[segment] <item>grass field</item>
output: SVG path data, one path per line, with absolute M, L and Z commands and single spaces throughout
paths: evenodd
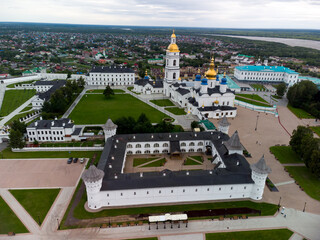
M 299 118 L 306 119 L 314 119 L 315 117 L 303 110 L 304 109 L 296 108 L 293 107 L 289 104 L 288 103 L 287 107 L 291 112 Z
M 35 95 L 36 91 L 34 90 L 7 90 L 5 93 L 4 97 L 3 102 L 0 113 L 1 116 L 5 116 L 9 114 L 25 102 Z
M 267 107 L 272 107 L 271 105 L 262 103 L 252 100 L 247 99 L 242 97 L 236 96 L 235 99 L 240 101 L 248 103 L 253 105 Z
M 154 160 L 158 158 L 156 157 L 154 158 L 134 158 L 133 161 L 133 167 L 139 166 L 140 165 Z
M 163 157 L 162 159 L 160 159 L 151 163 L 147 164 L 141 167 L 160 167 L 164 165 L 166 161 L 165 157 L 164 159 Z
M 168 107 L 164 109 L 174 114 L 175 115 L 186 115 L 186 113 L 183 108 L 173 107 Z
M 309 196 L 319 201 L 320 201 L 320 179 L 318 178 L 313 174 L 311 172 L 307 167 L 297 167 L 287 166 L 285 167 L 288 171 Z
M 188 157 L 185 162 L 184 165 L 203 165 L 201 163 L 197 162 L 192 159 Z
M 231 240 L 229 239 L 245 240 L 287 240 L 292 236 L 293 232 L 287 229 L 274 229 L 272 230 L 267 230 L 247 231 L 232 232 L 218 233 L 207 233 L 206 236 L 206 240 Z
M 91 158 L 96 153 L 98 158 L 100 158 L 102 152 L 98 151 L 97 152 L 91 151 L 93 152 L 88 151 L 68 152 L 61 152 L 57 151 L 47 152 L 12 152 L 11 149 L 7 148 L 0 152 L 0 154 L 1 158 L 6 159 L 17 159 L 22 158 L 20 159 L 33 158 L 63 158 L 76 157 L 81 158 L 79 157 Z
M 261 84 L 250 84 L 251 87 L 259 91 L 264 91 L 267 89 Z
M 157 237 L 154 237 L 150 238 L 144 238 L 130 239 L 125 239 L 128 240 L 158 240 L 158 238 Z
M 236 96 L 238 96 L 248 98 L 254 100 L 260 101 L 265 103 L 269 103 L 267 101 L 258 95 L 256 94 L 236 94 Z
M 168 99 L 161 99 L 157 100 L 151 100 L 149 101 L 161 107 L 170 106 L 174 106 L 174 104 Z
M 39 225 L 39 219 L 40 221 L 40 225 L 42 224 L 46 216 L 57 196 L 60 190 L 61 189 L 27 189 L 23 190 L 10 190 L 11 193 Z
M 274 146 L 270 147 L 270 149 L 271 153 L 277 158 L 279 162 L 283 164 L 288 163 L 303 163 L 301 159 L 291 148 L 291 146 Z
M 87 93 L 103 93 L 104 91 L 104 89 L 95 89 L 91 90 L 88 90 Z M 121 89 L 113 89 L 114 93 L 124 93 L 125 91 Z
M 145 113 L 152 123 L 156 123 L 160 122 L 164 118 L 168 116 L 146 104 L 143 102 L 128 94 L 122 94 L 111 96 L 113 98 L 107 99 L 101 94 L 89 94 L 84 96 L 72 112 L 69 117 L 74 120 L 75 124 L 104 124 L 109 117 L 114 121 L 121 117 L 126 117 L 131 116 L 137 119 L 141 113 Z
M 27 233 L 28 231 L 27 229 L 22 223 L 19 219 L 14 213 L 4 200 L 3 200 L 1 196 L 0 197 L 0 234 L 7 234 L 8 232 L 23 233 Z
M 310 127 L 311 130 L 312 128 L 313 132 L 315 132 L 320 138 L 320 126 L 315 126 L 317 127 Z

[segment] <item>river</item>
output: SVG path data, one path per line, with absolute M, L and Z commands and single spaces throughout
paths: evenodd
M 310 48 L 320 50 L 320 41 L 308 40 L 301 39 L 283 38 L 264 37 L 248 36 L 227 35 L 214 34 L 211 34 L 209 35 L 219 36 L 232 37 L 237 38 L 241 38 L 253 40 L 258 40 L 265 41 L 282 43 L 287 45 L 295 47 L 295 46 L 302 47 Z

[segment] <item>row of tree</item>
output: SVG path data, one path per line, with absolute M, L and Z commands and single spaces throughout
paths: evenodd
M 313 133 L 312 130 L 306 127 L 302 126 L 298 126 L 296 130 L 294 130 L 289 143 L 293 151 L 297 153 L 302 159 L 308 168 L 319 177 L 320 177 L 320 140 L 319 138 L 315 138 Z
M 154 133 L 173 132 L 182 132 L 184 131 L 182 127 L 180 126 L 175 126 L 169 122 L 165 121 L 164 120 L 159 123 L 155 125 L 154 126 L 143 112 L 138 118 L 136 121 L 133 117 L 122 117 L 116 120 L 115 122 L 118 126 L 117 130 L 117 134 L 122 134 L 143 133 Z
M 63 115 L 70 105 L 81 92 L 83 90 L 85 83 L 84 79 L 82 77 L 78 80 L 68 80 L 65 86 L 61 87 L 61 88 L 56 90 L 51 96 L 49 100 L 44 103 L 42 110 L 42 117 L 45 119 L 51 119 L 57 116 Z
M 9 146 L 12 148 L 23 148 L 25 144 L 24 137 L 25 132 L 26 134 L 26 129 L 27 125 L 24 123 L 19 121 L 19 120 L 15 120 L 10 124 L 11 130 L 10 128 L 9 139 Z

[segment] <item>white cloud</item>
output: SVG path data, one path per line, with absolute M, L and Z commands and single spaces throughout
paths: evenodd
M 200 1 L 188 0 L 160 0 L 156 1 L 144 0 L 43 0 L 40 2 L 37 0 L 0 0 L 3 1 L 0 11 L 0 21 L 39 22 L 66 23 L 118 25 L 172 26 L 207 27 L 250 28 L 312 28 L 319 29 L 320 23 L 320 0 L 226 0 L 222 1 L 204 0 Z

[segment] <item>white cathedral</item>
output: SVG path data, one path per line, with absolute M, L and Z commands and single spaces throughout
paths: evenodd
M 171 42 L 166 51 L 166 55 L 165 76 L 163 81 L 155 81 L 151 79 L 146 74 L 145 78 L 135 82 L 133 91 L 145 94 L 162 93 L 173 101 L 177 103 L 186 110 L 189 114 L 197 115 L 200 119 L 229 117 L 235 117 L 237 113 L 237 109 L 234 105 L 235 93 L 228 88 L 226 75 L 220 80 L 216 70 L 215 69 L 214 60 L 212 57 L 209 69 L 206 71 L 205 76 L 201 77 L 200 70 L 193 81 L 181 81 L 180 74 L 180 68 L 179 64 L 180 58 L 180 52 L 177 44 L 176 43 L 176 36 L 174 32 L 171 36 Z

